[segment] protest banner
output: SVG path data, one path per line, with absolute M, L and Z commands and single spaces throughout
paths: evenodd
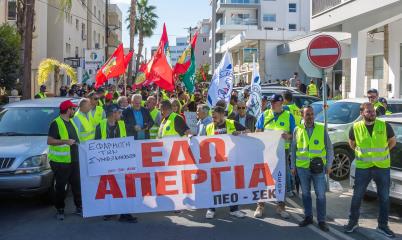
M 89 176 L 88 171 L 89 166 L 99 168 L 91 173 L 107 173 L 115 169 L 115 165 L 101 164 L 92 164 L 87 161 L 89 144 L 109 145 L 112 139 L 91 141 L 79 145 L 81 184 L 84 217 L 131 213 L 168 211 L 186 209 L 195 209 L 255 203 L 261 201 L 283 201 L 285 192 L 285 157 L 284 144 L 280 131 L 268 131 L 266 132 L 239 136 L 227 135 L 219 135 L 208 137 L 176 138 L 149 140 L 135 140 L 131 151 L 136 158 L 120 159 L 122 166 L 120 173 L 105 175 Z M 127 162 L 136 161 L 134 169 L 126 168 Z
M 186 119 L 186 123 L 189 128 L 190 128 L 191 132 L 195 135 L 197 134 L 197 121 L 198 123 L 197 117 L 197 113 L 195 112 L 191 112 L 185 111 L 184 114 Z

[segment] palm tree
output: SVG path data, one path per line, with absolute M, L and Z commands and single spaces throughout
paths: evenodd
M 148 0 L 139 0 L 137 3 L 137 13 L 135 21 L 135 35 L 138 35 L 138 52 L 136 56 L 136 67 L 135 76 L 136 76 L 139 68 L 141 55 L 144 45 L 144 38 L 152 36 L 157 26 L 157 22 L 156 20 L 158 17 L 156 13 L 155 14 L 156 7 L 152 5 L 147 5 L 149 4 Z M 131 27 L 131 23 L 128 27 L 129 28 Z M 130 21 L 127 18 L 126 21 Z
M 134 51 L 134 41 L 136 21 L 136 9 L 137 1 L 135 0 L 131 0 L 131 5 L 129 11 L 129 15 L 128 19 L 129 23 L 129 27 L 130 47 L 130 51 Z M 128 72 L 128 82 L 131 86 L 132 82 L 132 58 L 129 63 Z

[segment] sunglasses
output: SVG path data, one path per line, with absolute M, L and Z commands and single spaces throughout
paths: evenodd
M 243 109 L 243 110 L 247 108 L 245 107 L 238 107 L 238 109 Z

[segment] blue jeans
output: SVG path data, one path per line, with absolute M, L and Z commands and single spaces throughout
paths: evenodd
M 297 168 L 297 173 L 299 177 L 302 191 L 302 196 L 303 204 L 304 208 L 305 218 L 313 219 L 312 205 L 311 190 L 311 182 L 313 182 L 314 190 L 315 190 L 316 198 L 317 218 L 318 222 L 325 222 L 326 214 L 326 184 L 325 173 L 316 174 L 312 174 L 309 169 L 301 168 Z
M 377 190 L 377 194 L 379 198 L 379 209 L 378 226 L 388 226 L 389 202 L 390 174 L 390 169 L 372 168 L 367 169 L 356 169 L 355 175 L 354 188 L 350 211 L 349 221 L 353 223 L 357 223 L 359 219 L 361 202 L 366 192 L 367 187 L 372 179 L 376 184 Z

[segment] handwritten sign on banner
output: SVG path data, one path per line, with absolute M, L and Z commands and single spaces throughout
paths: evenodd
M 285 192 L 285 159 L 284 142 L 281 137 L 282 131 L 268 131 L 261 133 L 257 133 L 238 136 L 226 135 L 207 136 L 187 138 L 172 138 L 149 140 L 136 140 L 130 152 L 135 154 L 135 160 L 130 160 L 135 168 L 135 172 L 127 169 L 129 165 L 123 160 L 115 161 L 117 165 L 109 166 L 97 164 L 102 170 L 97 171 L 106 173 L 116 168 L 123 170 L 112 174 L 103 174 L 96 176 L 89 176 L 87 168 L 91 164 L 86 164 L 88 147 L 84 144 L 79 144 L 80 169 L 83 210 L 84 217 L 129 213 L 169 211 L 184 209 L 193 209 L 228 206 L 255 203 L 261 201 L 283 201 Z M 92 141 L 103 144 L 115 142 L 111 139 L 104 141 Z
M 123 172 L 135 172 L 137 166 L 136 155 L 134 151 L 135 142 L 133 137 L 128 137 L 126 138 L 117 138 L 105 140 L 96 140 L 88 141 L 83 145 L 85 149 L 89 176 L 94 176 L 116 174 Z

